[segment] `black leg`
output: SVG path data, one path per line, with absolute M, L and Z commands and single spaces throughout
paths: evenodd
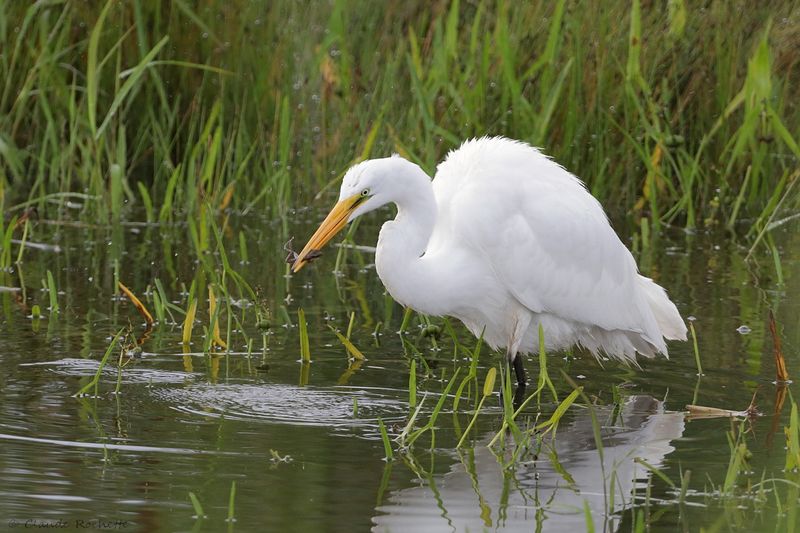
M 508 366 L 508 371 L 510 372 L 512 365 L 513 367 L 517 381 L 517 386 L 514 392 L 512 403 L 515 410 L 519 408 L 525 398 L 526 386 L 526 378 L 523 361 L 523 356 L 518 354 L 513 360 L 513 366 L 510 358 L 506 359 Z M 501 388 L 500 405 L 503 406 L 502 393 L 502 386 Z
M 523 359 L 522 355 L 518 354 L 513 358 L 513 365 L 517 381 L 518 386 L 524 389 L 526 385 L 526 376 L 525 372 Z
M 526 385 L 524 382 L 520 384 L 519 383 L 515 391 L 513 399 L 513 406 L 515 410 L 519 409 L 525 399 Z

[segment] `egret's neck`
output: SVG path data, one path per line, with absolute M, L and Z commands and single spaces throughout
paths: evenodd
M 396 251 L 402 251 L 405 258 L 409 260 L 416 259 L 422 256 L 425 252 L 437 218 L 437 206 L 430 181 L 425 175 L 425 181 L 420 181 L 420 187 L 411 194 L 397 200 L 397 213 L 392 226 L 402 234 L 403 239 L 396 242 L 391 242 Z
M 434 315 L 439 314 L 438 303 L 441 299 L 442 280 L 437 272 L 423 259 L 437 219 L 437 205 L 430 178 L 417 166 L 405 167 L 406 175 L 402 176 L 407 185 L 392 198 L 398 209 L 397 218 L 384 224 L 380 233 L 376 254 L 376 268 L 379 276 L 389 292 L 395 300 L 420 312 Z

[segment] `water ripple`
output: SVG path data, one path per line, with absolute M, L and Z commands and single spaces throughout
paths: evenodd
M 122 383 L 128 384 L 143 383 L 150 384 L 183 383 L 191 381 L 201 374 L 182 371 L 172 371 L 150 368 L 140 368 L 130 365 L 123 368 L 122 373 Z M 92 376 L 97 372 L 99 361 L 92 359 L 65 358 L 60 360 L 20 364 L 20 366 L 36 366 L 45 367 L 50 371 L 66 376 L 83 377 Z M 101 377 L 116 380 L 118 375 L 118 368 L 113 364 L 107 364 L 102 371 Z
M 162 447 L 92 442 L 79 442 L 56 439 L 42 438 L 0 433 L 0 440 L 11 441 L 20 441 L 43 444 L 51 444 L 60 447 L 86 448 L 90 449 L 117 450 L 135 452 L 150 452 L 185 455 L 189 454 L 198 455 L 236 455 L 229 452 L 212 451 L 184 448 Z
M 156 387 L 152 392 L 158 398 L 173 405 L 173 409 L 190 414 L 239 420 L 254 420 L 295 425 L 324 426 L 333 428 L 374 426 L 378 418 L 388 422 L 402 420 L 407 413 L 408 406 L 401 398 L 401 392 L 390 389 L 363 389 L 347 388 L 319 389 L 281 384 L 255 385 L 241 384 L 194 384 L 183 388 Z M 354 400 L 357 405 L 357 413 L 354 417 Z

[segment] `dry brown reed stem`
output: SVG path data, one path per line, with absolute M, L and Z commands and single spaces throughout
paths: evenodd
M 785 362 L 785 359 L 783 355 L 780 337 L 778 334 L 775 318 L 771 309 L 769 312 L 769 328 L 773 338 L 774 353 L 776 364 L 776 380 L 780 383 L 789 381 L 789 377 Z
M 154 319 L 143 303 L 135 296 L 136 295 L 120 281 L 118 285 L 120 289 L 136 308 L 139 312 L 144 318 L 148 325 L 152 325 L 154 323 Z

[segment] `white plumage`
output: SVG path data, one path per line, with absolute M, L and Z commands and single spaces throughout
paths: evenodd
M 581 181 L 536 149 L 524 143 L 500 137 L 469 140 L 440 163 L 433 181 L 416 165 L 400 157 L 371 160 L 355 165 L 345 174 L 338 203 L 298 257 L 293 270 L 298 271 L 308 260 L 309 251 L 320 249 L 348 221 L 392 201 L 398 208 L 397 218 L 382 225 L 376 253 L 376 270 L 390 294 L 399 302 L 424 314 L 456 317 L 494 348 L 505 347 L 512 362 L 518 352 L 527 353 L 538 350 L 538 325 L 542 324 L 547 349 L 556 350 L 579 344 L 596 355 L 602 352 L 619 359 L 633 362 L 637 352 L 648 357 L 668 353 L 664 338 L 686 340 L 686 328 L 677 310 L 661 287 L 639 274 L 634 259 L 612 229 L 600 204 L 588 193 Z

